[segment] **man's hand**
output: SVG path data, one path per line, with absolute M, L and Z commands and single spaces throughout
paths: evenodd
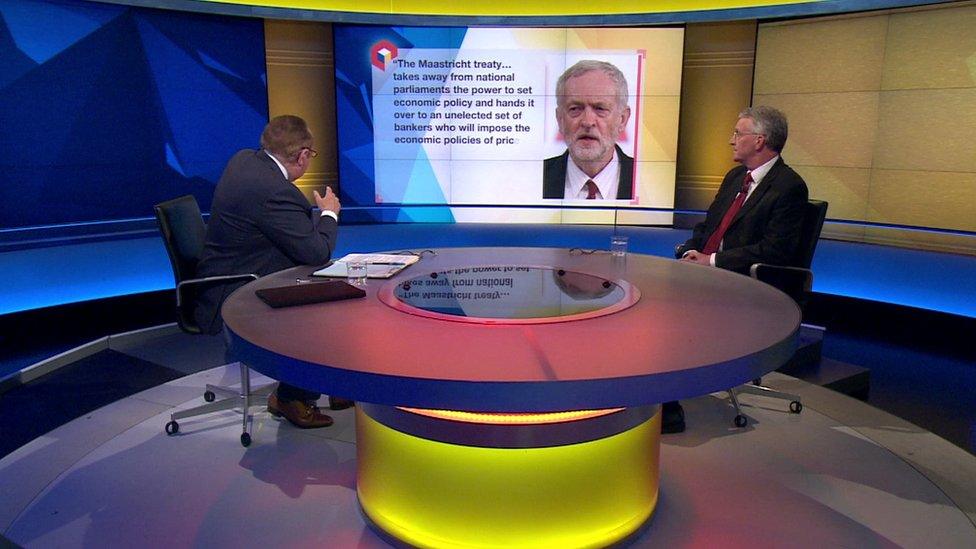
M 681 257 L 680 261 L 698 264 L 701 265 L 710 266 L 710 254 L 704 254 L 695 250 L 689 250 Z
M 341 205 L 339 200 L 330 187 L 326 187 L 325 196 L 320 195 L 318 191 L 313 191 L 315 201 L 319 208 L 324 211 L 331 211 L 338 215 L 341 208 Z

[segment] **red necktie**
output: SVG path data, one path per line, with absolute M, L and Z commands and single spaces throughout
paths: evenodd
M 597 199 L 597 194 L 598 188 L 594 181 L 590 180 L 586 180 L 588 181 L 584 185 L 587 191 L 587 195 L 586 199 Z
M 705 246 L 702 250 L 703 254 L 709 255 L 718 251 L 726 231 L 731 224 L 734 217 L 739 212 L 746 198 L 750 186 L 753 181 L 751 172 L 747 172 L 742 187 L 722 219 L 718 227 L 709 238 Z

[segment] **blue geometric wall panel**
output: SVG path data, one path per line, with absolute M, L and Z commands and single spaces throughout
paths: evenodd
M 0 167 L 0 230 L 151 217 L 153 204 L 184 194 L 194 194 L 205 211 L 209 210 L 213 189 L 227 160 L 240 148 L 255 147 L 268 116 L 263 22 L 259 20 L 62 0 L 0 0 Z

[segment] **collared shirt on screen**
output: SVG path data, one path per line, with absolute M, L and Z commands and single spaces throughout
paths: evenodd
M 591 177 L 586 174 L 576 165 L 571 156 L 567 155 L 567 165 L 564 195 L 565 199 L 586 199 L 588 194 L 585 185 L 588 180 L 592 179 L 598 188 L 598 198 L 616 199 L 618 190 L 620 175 L 620 165 L 617 155 L 616 148 L 614 148 L 611 160 L 595 177 Z

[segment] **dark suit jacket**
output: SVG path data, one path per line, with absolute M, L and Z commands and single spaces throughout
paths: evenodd
M 543 199 L 560 199 L 564 198 L 567 161 L 569 154 L 568 150 L 559 156 L 544 160 L 543 187 Z M 633 159 L 625 154 L 619 146 L 615 145 L 620 166 L 619 184 L 616 199 L 632 199 L 634 163 Z
M 716 254 L 716 266 L 746 274 L 752 264 L 761 262 L 782 265 L 792 265 L 795 261 L 803 218 L 804 207 L 808 200 L 808 189 L 803 179 L 779 158 L 736 215 L 724 236 L 723 250 Z M 744 166 L 737 166 L 726 175 L 707 213 L 705 220 L 695 226 L 692 237 L 683 245 L 676 249 L 676 257 L 680 257 L 686 250 L 701 250 L 732 203 L 741 186 L 747 170 Z
M 266 153 L 260 150 L 241 150 L 231 159 L 216 187 L 204 247 L 196 273 L 197 277 L 252 273 L 262 276 L 297 265 L 320 265 L 328 262 L 334 249 L 337 233 L 337 222 L 330 217 L 313 216 L 312 208 L 303 194 L 283 176 L 280 169 Z M 194 316 L 202 330 L 211 334 L 219 332 L 222 325 L 219 309 L 225 298 L 242 283 L 211 287 L 198 296 Z

